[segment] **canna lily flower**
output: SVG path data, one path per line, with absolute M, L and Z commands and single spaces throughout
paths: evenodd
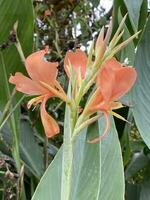
M 72 70 L 74 74 L 75 72 L 75 78 L 77 78 L 81 77 L 81 79 L 84 79 L 85 77 L 86 71 L 87 57 L 85 53 L 80 49 L 78 49 L 74 52 L 70 50 L 67 52 L 64 60 L 64 67 L 67 75 L 70 79 L 71 73 Z M 72 66 L 72 69 L 71 68 Z
M 106 120 L 106 127 L 104 132 L 102 136 L 98 138 L 93 139 L 90 143 L 95 143 L 97 142 L 104 137 L 105 137 L 108 132 L 110 126 L 109 113 L 110 113 L 117 117 L 121 119 L 125 119 L 119 115 L 118 114 L 113 112 L 112 110 L 117 109 L 123 107 L 121 103 L 117 101 L 123 96 L 123 95 L 129 91 L 134 84 L 137 76 L 135 69 L 130 67 L 124 66 L 120 63 L 114 58 L 110 58 L 112 59 L 108 60 L 103 64 L 101 69 L 97 77 L 97 88 L 91 99 L 88 104 L 85 112 L 88 114 L 90 113 L 90 114 L 95 112 L 100 111 L 103 113 Z
M 56 62 L 48 62 L 44 60 L 44 55 L 48 53 L 48 49 L 38 51 L 34 53 L 27 57 L 25 61 L 25 66 L 27 71 L 30 78 L 29 78 L 25 76 L 21 73 L 20 72 L 16 72 L 14 76 L 10 75 L 9 82 L 16 85 L 16 90 L 29 95 L 34 95 L 38 96 L 32 99 L 28 102 L 28 108 L 30 108 L 32 104 L 33 105 L 35 106 L 40 103 L 40 112 L 41 118 L 45 133 L 47 137 L 51 137 L 59 133 L 59 127 L 56 121 L 46 112 L 46 108 L 45 108 L 47 100 L 52 97 L 58 97 L 65 101 L 69 101 L 68 100 L 65 93 L 60 85 L 56 79 L 57 73 L 57 69 L 58 63 Z

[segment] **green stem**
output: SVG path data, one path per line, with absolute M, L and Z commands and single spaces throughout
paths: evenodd
M 22 101 L 24 99 L 25 95 L 24 95 L 19 99 L 21 100 L 18 100 L 17 104 L 10 110 L 12 111 L 8 113 L 8 114 L 3 120 L 0 124 L 0 130 L 1 130 L 9 118 L 10 118 L 14 111 L 15 111 Z
M 14 158 L 15 158 L 17 168 L 18 172 L 20 168 L 20 163 L 19 148 L 19 141 L 18 134 L 17 130 L 16 123 L 15 119 L 14 114 L 13 114 L 10 119 L 10 125 L 12 129 L 13 137 L 13 146 L 12 153 Z M 6 91 L 7 99 L 9 100 L 11 97 L 11 95 L 8 83 L 7 76 L 6 68 L 2 52 L 0 52 L 1 59 L 3 72 L 5 80 L 6 86 Z M 12 105 L 10 105 L 10 110 L 12 107 Z
M 12 103 L 13 97 L 14 97 L 16 93 L 16 89 L 14 88 L 10 97 L 7 103 L 4 108 L 2 115 L 0 119 L 0 127 L 1 125 L 9 111 Z
M 72 170 L 73 160 L 73 145 L 71 139 L 71 138 L 66 139 L 68 140 L 64 140 L 63 149 L 63 164 L 62 169 L 63 173 L 62 180 L 62 185 L 61 196 L 61 200 L 68 200 L 70 199 L 71 185 Z
M 62 166 L 62 172 L 61 189 L 61 200 L 70 200 L 71 184 L 72 173 L 73 157 L 73 141 L 72 143 L 73 128 L 72 130 L 74 119 L 73 121 L 74 113 L 74 104 L 71 106 L 66 105 L 65 117 L 64 128 L 64 136 L 63 149 Z M 71 84 L 69 84 L 68 91 L 68 97 L 71 98 Z

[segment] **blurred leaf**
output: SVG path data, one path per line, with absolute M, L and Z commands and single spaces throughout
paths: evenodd
M 130 143 L 129 136 L 131 129 L 131 124 L 127 123 L 126 122 L 125 127 L 123 133 L 123 134 L 120 141 L 121 143 L 123 158 L 123 162 L 125 167 L 126 166 L 130 159 L 131 155 L 131 147 Z M 129 109 L 128 116 L 127 120 L 132 123 L 133 119 L 133 115 Z
M 133 65 L 134 61 L 135 53 L 135 47 L 133 41 L 131 41 L 123 50 L 122 48 L 120 55 L 121 53 L 121 56 L 120 61 L 122 62 L 126 61 L 124 60 L 127 59 L 129 63 L 129 65 Z M 125 23 L 124 28 L 124 33 L 122 37 L 123 42 L 124 41 L 131 37 L 131 35 Z M 119 24 L 122 20 L 123 18 L 123 17 L 119 8 L 118 19 Z
M 135 0 L 137 1 L 131 0 L 124 0 L 125 3 L 128 11 L 130 20 L 133 28 L 134 32 L 137 32 L 138 28 L 139 19 L 140 15 L 141 6 L 143 2 L 143 0 Z
M 22 120 L 21 123 L 21 127 L 20 142 L 21 140 L 20 146 L 20 150 L 21 158 L 25 163 L 31 171 L 39 177 L 43 174 L 44 171 L 43 158 L 44 160 L 42 150 L 35 140 L 34 135 L 33 129 L 32 128 L 28 121 L 24 120 Z
M 145 156 L 143 152 L 139 152 L 134 154 L 130 163 L 126 169 L 125 174 L 126 179 L 128 179 L 134 176 L 141 170 L 142 170 L 150 164 L 150 161 L 146 155 Z
M 8 46 L 12 43 L 14 42 L 10 40 L 16 39 L 12 36 L 10 39 L 9 36 L 11 31 L 12 31 L 14 23 L 18 20 L 18 36 L 19 38 L 25 55 L 27 55 L 32 52 L 33 38 L 33 15 L 32 4 L 31 0 L 22 0 L 20 4 L 20 0 L 12 0 L 8 1 L 2 0 L 0 3 L 0 25 L 1 23 L 0 30 L 1 34 L 0 35 L 0 45 L 4 44 L 8 42 L 9 43 L 3 51 L 3 53 L 5 68 L 7 77 L 9 77 L 11 73 L 12 74 L 17 71 L 25 71 L 25 69 L 20 59 L 20 57 L 15 46 L 13 45 Z M 7 85 L 5 77 L 1 66 L 0 71 L 0 80 L 1 78 L 0 87 L 0 107 L 2 108 L 3 105 L 8 101 L 8 97 L 6 89 L 9 89 L 5 86 Z
M 143 0 L 143 2 L 141 6 L 140 14 L 139 23 L 139 28 L 138 29 L 143 31 L 147 20 L 148 10 L 148 1 L 147 0 Z
M 128 184 L 127 182 L 126 186 L 127 184 L 126 189 L 126 199 L 129 200 L 140 200 L 140 185 L 132 184 Z
M 126 194 L 127 200 L 149 200 L 150 198 L 150 189 L 149 191 L 150 185 L 150 180 L 147 180 L 140 184 L 127 184 L 127 189 Z
M 11 91 L 9 87 L 8 81 L 8 77 L 13 73 L 17 71 L 25 71 L 16 48 L 12 43 L 15 41 L 15 35 L 11 33 L 14 24 L 17 20 L 18 22 L 18 36 L 19 38 L 24 51 L 25 55 L 29 54 L 32 50 L 33 34 L 33 15 L 32 4 L 31 0 L 22 0 L 20 4 L 20 0 L 12 0 L 8 1 L 2 0 L 0 3 L 0 25 L 1 23 L 0 30 L 1 33 L 0 38 L 1 49 L 0 66 L 0 102 L 0 107 L 3 112 L 3 110 L 4 106 L 9 100 L 11 96 Z M 10 123 L 11 129 L 13 136 L 13 141 L 12 152 L 16 162 L 18 170 L 20 166 L 19 159 L 19 123 L 19 109 L 17 109 L 17 111 L 12 114 L 10 118 Z M 17 98 L 14 102 L 14 106 L 17 101 Z M 10 106 L 10 111 L 12 107 L 13 106 Z
M 149 200 L 150 198 L 150 188 L 149 190 L 150 186 L 150 179 L 149 181 L 145 181 L 141 186 L 140 199 L 141 200 Z
M 138 47 L 135 59 L 135 65 L 137 72 L 137 81 L 133 90 L 132 96 L 133 98 L 133 112 L 136 124 L 139 131 L 144 141 L 150 149 L 150 120 L 149 116 L 150 110 L 149 104 L 150 106 L 150 97 L 149 99 L 150 93 L 150 89 L 149 91 L 150 85 L 150 75 L 149 77 L 150 71 L 150 44 L 149 40 L 150 30 L 150 17 L 147 23 L 145 31 Z
M 20 139 L 20 156 L 23 161 L 25 165 L 28 169 L 32 173 L 37 177 L 40 178 L 43 173 L 44 169 L 43 160 L 43 155 L 42 150 L 36 141 L 34 137 L 34 132 L 30 125 L 28 121 L 24 120 L 21 120 L 21 124 Z M 0 145 L 0 151 L 7 154 L 7 151 L 11 149 L 12 145 L 12 136 L 9 128 L 6 123 L 5 125 L 1 131 L 1 136 L 2 140 L 1 141 L 2 145 Z

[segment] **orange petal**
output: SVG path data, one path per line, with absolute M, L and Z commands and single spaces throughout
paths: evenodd
M 128 67 L 123 67 L 121 63 L 120 63 L 114 58 L 111 59 L 105 62 L 102 68 L 97 77 L 97 86 L 101 88 L 101 91 L 105 99 L 105 101 L 110 101 L 115 100 L 119 98 L 125 94 L 133 85 L 136 79 L 136 73 L 135 69 Z
M 75 52 L 71 51 L 71 50 L 67 52 L 64 60 L 64 67 L 67 74 L 69 76 L 68 68 L 70 64 L 71 64 L 71 65 L 73 68 L 76 74 L 78 75 L 79 68 L 80 70 L 82 79 L 86 78 L 85 77 L 86 70 L 87 58 L 86 53 L 79 49 L 78 48 Z
M 93 94 L 90 100 L 90 102 L 88 102 L 85 108 L 86 111 L 83 112 L 86 112 L 87 114 L 91 113 L 96 112 L 100 109 L 101 105 L 103 105 L 104 100 L 100 90 L 100 88 L 97 88 L 95 92 Z
M 40 95 L 44 94 L 49 93 L 49 91 L 43 87 L 38 83 L 23 75 L 22 73 L 18 72 L 13 76 L 10 76 L 9 81 L 11 83 L 16 85 L 16 90 L 17 90 L 23 93 L 31 95 Z
M 114 71 L 109 67 L 114 65 L 111 65 L 111 60 L 109 60 L 107 61 L 103 64 L 102 68 L 98 74 L 97 77 L 97 88 L 98 86 L 101 90 L 101 94 L 102 93 L 104 98 L 106 101 L 110 101 L 112 92 L 112 87 L 114 84 L 115 80 L 114 73 L 111 73 Z
M 87 142 L 93 144 L 98 142 L 105 138 L 109 132 L 110 127 L 110 123 L 109 114 L 106 112 L 104 112 L 104 114 L 106 121 L 106 126 L 103 134 L 100 136 L 90 141 Z
M 47 62 L 44 58 L 44 56 L 47 52 L 47 50 L 42 50 L 34 53 L 27 57 L 26 62 L 25 60 L 25 65 L 28 73 L 31 78 L 36 81 L 40 81 L 44 82 L 48 84 L 52 84 L 55 80 L 57 75 L 57 69 L 58 63 L 56 62 Z
M 47 113 L 45 108 L 47 99 L 49 98 L 47 97 L 45 97 L 42 102 L 41 105 L 40 110 L 41 118 L 45 133 L 48 138 L 52 137 L 57 134 L 58 134 L 60 130 L 59 131 L 59 127 L 57 123 L 54 118 L 53 118 Z
M 112 98 L 111 96 L 112 100 L 113 100 L 117 99 L 121 97 L 125 94 L 131 89 L 134 84 L 136 80 L 137 74 L 135 69 L 134 68 L 126 67 L 122 67 L 122 69 L 118 70 L 116 74 L 115 75 L 115 84 L 112 91 Z
M 112 76 L 112 71 L 114 74 L 114 71 L 119 69 L 122 68 L 122 64 L 115 59 L 116 58 L 112 58 L 106 61 L 105 62 L 102 66 L 101 70 L 100 70 L 98 75 L 97 78 L 97 86 L 101 86 L 102 83 L 100 82 L 104 81 Z M 104 78 L 102 77 L 105 76 Z

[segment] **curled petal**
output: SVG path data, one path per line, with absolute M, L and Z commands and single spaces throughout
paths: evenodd
M 48 138 L 52 137 L 57 134 L 58 134 L 60 130 L 59 131 L 59 127 L 57 123 L 54 118 L 51 117 L 47 112 L 45 108 L 47 99 L 49 98 L 47 97 L 45 97 L 42 102 L 41 105 L 40 110 L 41 118 L 45 133 Z
M 23 93 L 31 95 L 40 95 L 44 94 L 49 93 L 47 89 L 43 87 L 38 83 L 23 75 L 22 73 L 18 72 L 13 76 L 10 76 L 9 81 L 11 83 L 16 85 L 16 90 L 17 90 Z
M 106 126 L 104 132 L 101 136 L 97 137 L 94 139 L 90 141 L 87 142 L 93 144 L 94 144 L 100 141 L 106 137 L 109 132 L 110 127 L 110 123 L 109 114 L 106 112 L 104 112 L 104 114 L 106 121 Z
M 80 69 L 81 76 L 83 80 L 85 77 L 86 67 L 87 61 L 87 57 L 85 53 L 86 52 L 81 51 L 83 50 L 78 49 L 74 52 L 72 51 L 68 51 L 66 54 L 64 61 L 64 67 L 67 74 L 69 76 L 68 68 L 70 65 L 70 63 L 73 68 L 76 74 L 78 75 Z
M 47 49 L 45 50 L 38 51 L 34 53 L 27 57 L 26 62 L 25 60 L 25 65 L 28 73 L 31 78 L 36 81 L 40 81 L 44 82 L 48 84 L 53 84 L 53 83 L 56 79 L 58 69 L 57 71 L 58 62 L 49 62 L 44 59 L 45 54 L 47 53 Z

